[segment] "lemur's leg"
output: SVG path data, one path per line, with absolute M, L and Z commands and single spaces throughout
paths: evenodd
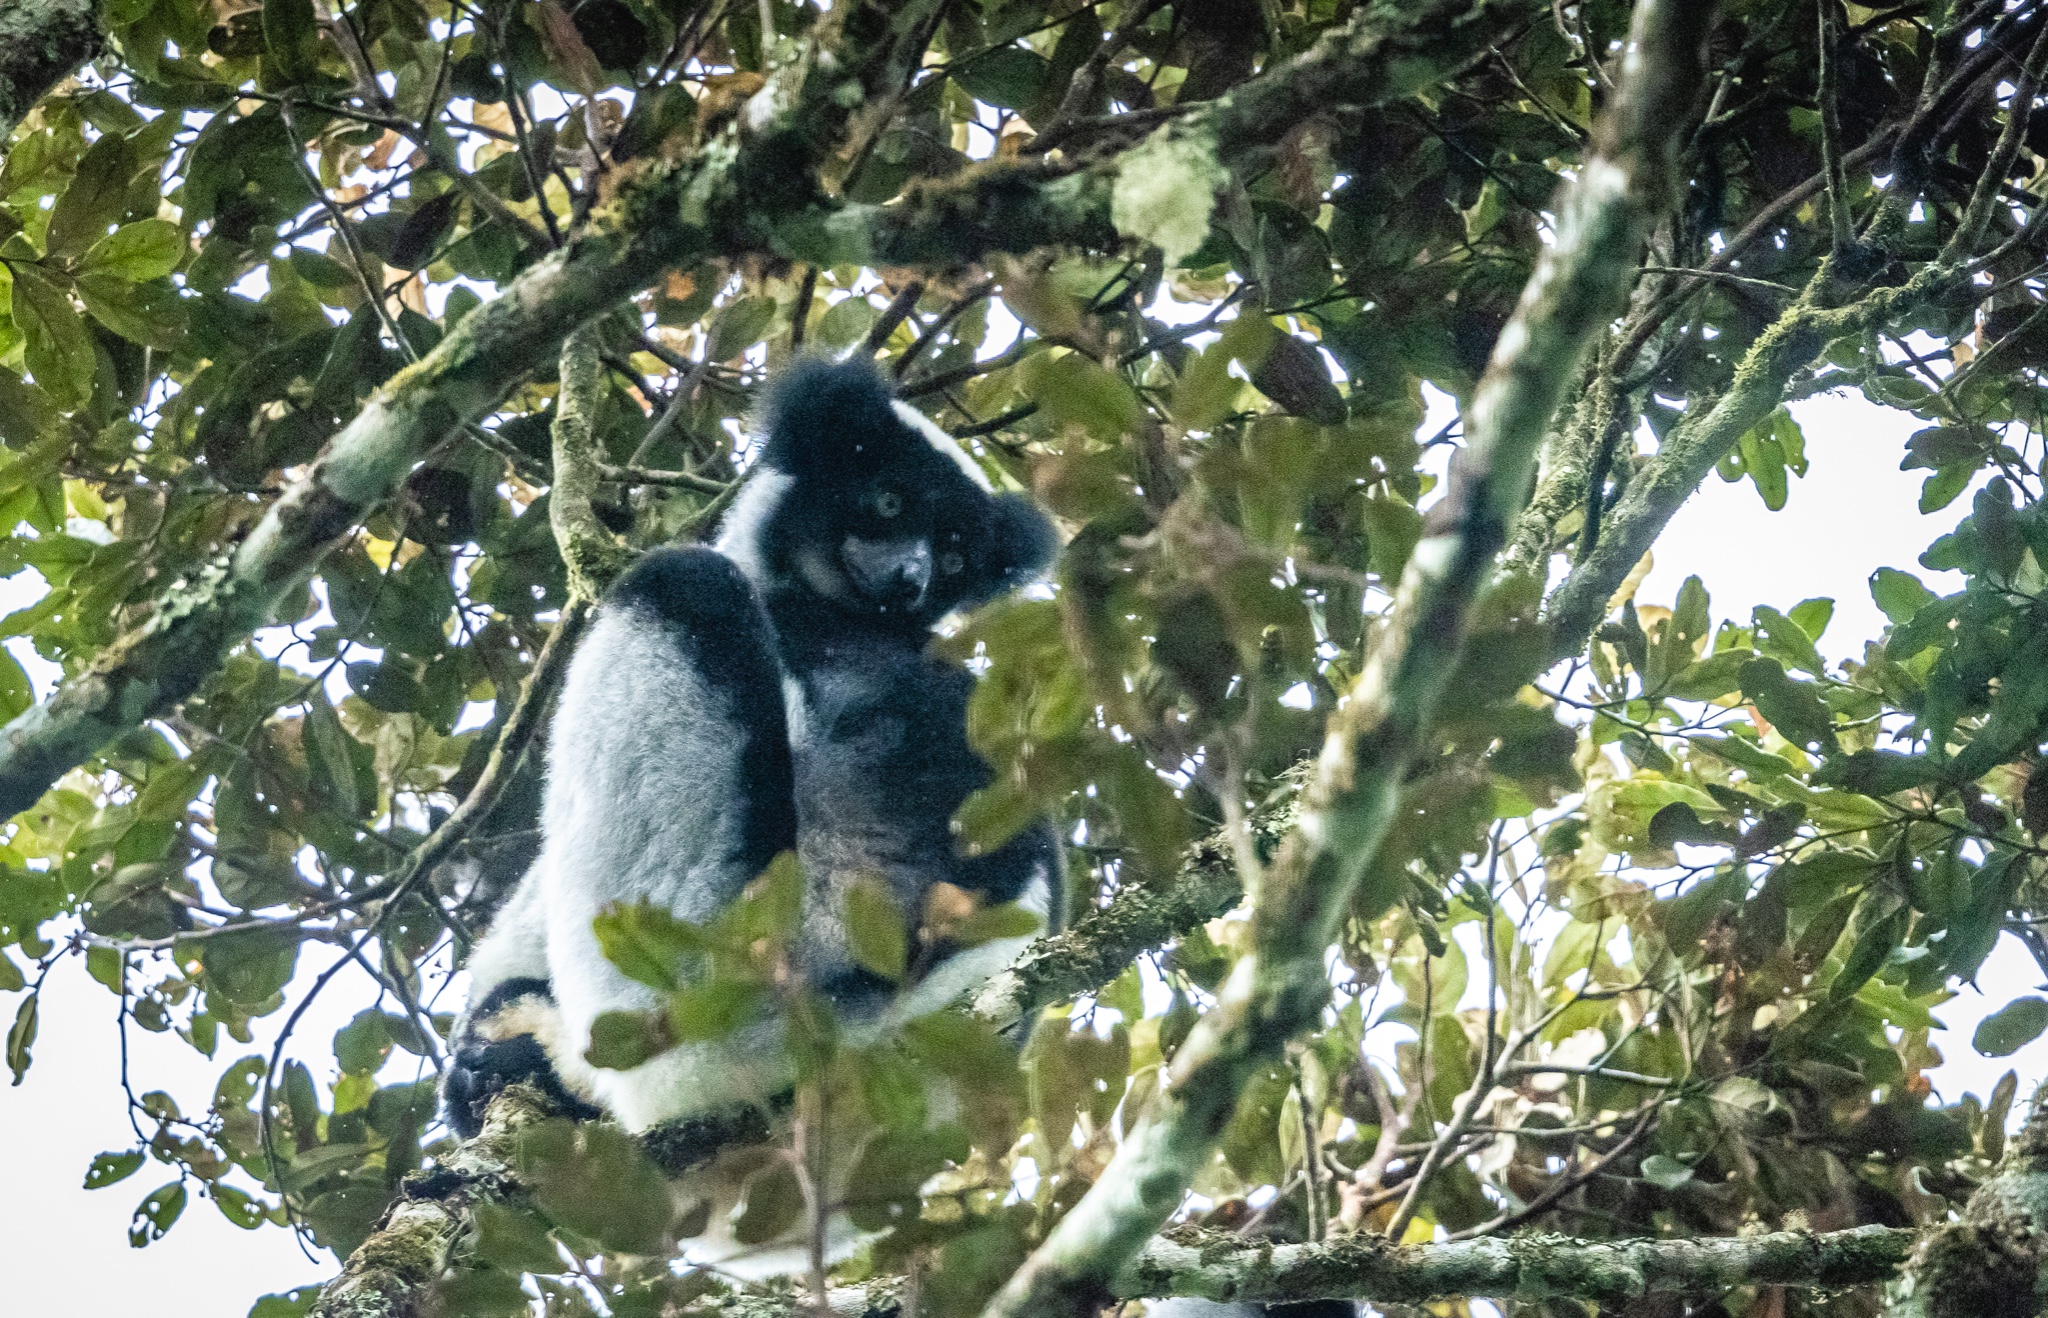
M 451 1061 L 443 1080 L 442 1096 L 448 1124 L 464 1139 L 479 1133 L 488 1100 L 511 1083 L 534 1083 L 566 1113 L 584 1119 L 597 1111 L 564 1088 L 541 1041 L 559 1032 L 547 974 L 544 921 L 537 876 L 529 870 L 470 955 L 471 995 L 451 1034 Z
M 544 909 L 547 972 L 560 1015 L 561 1041 L 549 1051 L 565 1083 L 635 1128 L 727 1101 L 703 1083 L 704 1060 L 685 1047 L 626 1072 L 598 1070 L 584 1060 L 591 1024 L 602 1012 L 652 1008 L 659 994 L 629 978 L 603 956 L 591 921 L 608 906 L 645 900 L 691 922 L 713 917 L 796 838 L 780 664 L 771 626 L 755 592 L 731 560 L 707 548 L 651 552 L 613 586 L 568 668 L 551 735 L 542 856 L 536 867 Z M 714 1067 L 714 1082 L 742 1079 L 748 1058 Z

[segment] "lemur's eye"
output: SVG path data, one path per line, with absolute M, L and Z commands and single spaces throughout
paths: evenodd
M 895 491 L 884 490 L 877 493 L 873 499 L 873 507 L 876 514 L 885 519 L 897 517 L 903 510 L 903 497 Z
M 965 565 L 963 556 L 959 553 L 954 551 L 947 551 L 940 554 L 937 561 L 941 573 L 947 575 L 957 574 L 963 570 Z

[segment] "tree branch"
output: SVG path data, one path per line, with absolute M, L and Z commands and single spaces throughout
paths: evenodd
M 1551 1235 L 1396 1247 L 1376 1237 L 1347 1237 L 1316 1245 L 1251 1243 L 1236 1235 L 1187 1231 L 1154 1238 L 1113 1284 L 1113 1299 L 1197 1298 L 1230 1303 L 1281 1303 L 1342 1298 L 1380 1306 L 1460 1298 L 1531 1301 L 1569 1299 L 1616 1306 L 1654 1293 L 1711 1297 L 1744 1285 L 1834 1288 L 1875 1284 L 1894 1277 L 1916 1238 L 1911 1229 L 1863 1226 L 1830 1233 L 1787 1231 L 1753 1236 L 1592 1242 Z M 901 1285 L 890 1279 L 830 1293 L 830 1311 L 839 1318 L 902 1318 Z M 795 1318 L 818 1311 L 806 1297 L 733 1296 L 718 1306 L 728 1318 Z
M 20 122 L 51 89 L 101 52 L 104 41 L 94 0 L 10 0 L 0 6 L 0 160 L 6 156 L 6 142 Z
M 2038 1311 L 2043 1277 L 2048 1275 L 2048 1084 L 2036 1089 L 2027 1121 L 2006 1151 L 1995 1174 L 1972 1194 L 1959 1220 L 1939 1223 L 1919 1241 L 1904 1269 L 1900 1287 L 1885 1310 L 1887 1318 L 2028 1318 Z
M 603 397 L 604 374 L 600 355 L 602 323 L 593 319 L 572 333 L 562 346 L 559 371 L 560 386 L 552 429 L 552 478 L 549 507 L 551 525 L 567 571 L 571 604 L 593 604 L 630 560 L 631 554 L 596 516 L 592 502 L 604 475 L 593 451 L 593 416 Z
M 1590 1242 L 1545 1235 L 1400 1247 L 1377 1236 L 1344 1236 L 1323 1244 L 1274 1244 L 1183 1229 L 1150 1239 L 1107 1285 L 1110 1299 L 1190 1297 L 1229 1302 L 1275 1302 L 1342 1298 L 1386 1304 L 1417 1304 L 1448 1297 L 1536 1300 L 1559 1297 L 1613 1304 L 1655 1293 L 1711 1295 L 1745 1284 L 1838 1288 L 1891 1280 L 1914 1248 L 1916 1233 L 1905 1229 L 1863 1226 L 1830 1233 L 1787 1231 L 1754 1236 Z M 473 1203 L 525 1196 L 512 1157 L 519 1133 L 552 1115 L 544 1099 L 526 1086 L 514 1086 L 491 1100 L 482 1132 L 433 1169 L 410 1177 L 375 1232 L 351 1256 L 312 1309 L 312 1318 L 393 1318 L 418 1312 L 425 1291 L 443 1275 L 451 1245 L 466 1233 Z M 860 1288 L 835 1289 L 829 1296 L 830 1312 L 850 1318 L 903 1318 L 903 1279 L 883 1277 Z M 803 1318 L 821 1307 L 799 1292 L 729 1296 L 714 1303 L 728 1318 Z M 1928 1318 L 1949 1318 L 1961 1310 L 1934 1310 Z
M 433 1169 L 409 1178 L 373 1233 L 349 1256 L 338 1276 L 325 1286 L 310 1312 L 310 1318 L 405 1318 L 419 1312 L 419 1295 L 442 1275 L 451 1246 L 470 1230 L 472 1205 L 480 1199 L 496 1199 L 519 1188 L 511 1165 L 519 1134 L 554 1114 L 535 1090 L 517 1085 L 493 1099 L 486 1112 L 482 1132 L 457 1148 Z
M 1084 1196 L 1009 1281 L 987 1310 L 992 1318 L 1072 1314 L 1112 1295 L 1112 1281 L 1179 1205 L 1188 1183 L 1207 1160 L 1249 1077 L 1280 1053 L 1289 1037 L 1316 1023 L 1330 991 L 1322 960 L 1333 933 L 1392 818 L 1400 780 L 1415 755 L 1464 633 L 1469 611 L 1524 495 L 1534 454 L 1586 344 L 1621 307 L 1651 215 L 1661 214 L 1674 190 L 1673 149 L 1698 85 L 1710 6 L 1653 0 L 1638 8 L 1620 97 L 1602 123 L 1596 151 L 1561 200 L 1557 241 L 1546 250 L 1475 394 L 1468 447 L 1446 498 L 1449 532 L 1426 539 L 1415 550 L 1365 671 L 1334 713 L 1316 776 L 1304 793 L 1301 820 L 1254 891 L 1253 945 L 1175 1056 L 1160 1100 Z
M 969 1010 L 1001 1030 L 1030 1018 L 1041 1008 L 1096 989 L 1116 978 L 1140 956 L 1233 909 L 1243 892 L 1229 861 L 1228 847 L 1218 838 L 1200 845 L 1175 883 L 1155 888 L 1136 885 L 1123 889 L 1106 906 L 1088 909 L 1068 930 L 1034 940 L 1011 965 L 988 980 L 972 999 Z

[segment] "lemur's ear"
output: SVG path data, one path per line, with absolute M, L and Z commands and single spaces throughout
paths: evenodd
M 999 577 L 1001 588 L 1014 587 L 1045 570 L 1051 562 L 1058 547 L 1057 532 L 1048 517 L 1026 498 L 1013 494 L 1002 494 L 992 498 L 987 530 L 987 561 Z
M 770 386 L 763 415 L 767 443 L 762 457 L 770 466 L 789 471 L 856 465 L 864 458 L 876 462 L 894 443 L 902 425 L 891 408 L 892 392 L 871 362 L 856 357 L 837 363 L 820 358 L 804 358 L 790 365 Z

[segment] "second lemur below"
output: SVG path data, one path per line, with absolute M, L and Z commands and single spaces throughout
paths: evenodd
M 937 895 L 953 905 L 1018 902 L 1050 917 L 1060 890 L 1060 846 L 1049 825 L 1035 824 L 987 855 L 961 856 L 950 828 L 954 811 L 992 776 L 965 738 L 971 675 L 926 653 L 935 623 L 1022 585 L 1046 568 L 1056 544 L 1050 521 L 1020 495 L 1000 494 L 957 443 L 892 396 L 870 364 L 802 362 L 772 387 L 764 441 L 715 547 L 650 552 L 612 587 L 570 665 L 550 734 L 541 854 L 471 957 L 472 997 L 457 1027 L 445 1095 L 450 1123 L 465 1137 L 477 1131 L 487 1099 L 509 1082 L 535 1079 L 578 1115 L 607 1112 L 632 1129 L 774 1097 L 791 1081 L 772 1021 L 756 1023 L 717 1043 L 683 1044 L 627 1071 L 596 1069 L 585 1060 L 591 1024 L 603 1012 L 654 1008 L 660 996 L 603 957 L 591 923 L 604 908 L 647 899 L 690 922 L 710 920 L 784 849 L 798 852 L 806 882 L 793 966 L 851 1022 L 945 1003 L 1008 962 L 1022 938 L 953 949 L 921 925 Z M 855 883 L 880 879 L 904 916 L 912 963 L 907 996 L 856 964 L 845 925 L 846 896 Z

